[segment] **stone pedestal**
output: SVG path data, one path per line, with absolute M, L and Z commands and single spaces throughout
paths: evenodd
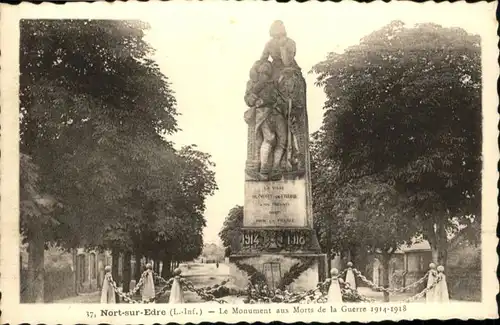
M 315 288 L 318 281 L 323 281 L 326 276 L 326 255 L 322 254 L 315 232 L 312 228 L 309 205 L 308 186 L 306 179 L 261 182 L 247 181 L 245 185 L 245 200 L 243 226 L 239 236 L 233 238 L 230 270 L 234 284 L 241 288 L 246 286 L 248 282 L 261 283 L 266 283 L 270 289 L 283 288 L 287 287 L 291 290 L 301 291 Z
M 255 283 L 265 282 L 272 289 L 287 287 L 292 290 L 302 291 L 315 288 L 318 281 L 323 281 L 326 277 L 326 255 L 322 254 L 315 231 L 313 229 L 311 193 L 309 171 L 308 164 L 305 176 L 290 179 L 284 178 L 274 181 L 260 181 L 246 180 L 243 225 L 239 236 L 233 238 L 231 262 L 230 268 L 233 280 L 238 287 L 246 286 L 249 280 Z
M 242 229 L 240 236 L 234 240 L 232 247 L 233 253 L 230 258 L 230 269 L 234 284 L 241 288 L 245 286 L 250 282 L 259 283 L 265 282 L 272 289 L 288 287 L 292 290 L 302 291 L 315 288 L 316 284 L 326 278 L 326 255 L 320 253 L 320 249 L 315 232 L 307 227 L 293 228 L 276 227 L 263 229 L 247 227 Z

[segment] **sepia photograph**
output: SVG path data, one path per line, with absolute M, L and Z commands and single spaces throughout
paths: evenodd
M 498 311 L 485 304 L 493 301 L 499 284 L 483 285 L 494 275 L 496 255 L 485 265 L 485 239 L 494 254 L 497 217 L 496 192 L 487 192 L 490 208 L 485 207 L 485 187 L 496 188 L 497 136 L 497 94 L 485 100 L 485 81 L 494 87 L 498 72 L 494 52 L 489 73 L 485 66 L 485 43 L 496 44 L 494 9 L 492 5 L 453 4 L 424 6 L 414 3 L 381 6 L 331 4 L 312 6 L 298 19 L 302 6 L 279 7 L 248 4 L 139 4 L 135 13 L 129 3 L 97 6 L 86 4 L 57 6 L 24 6 L 17 9 L 15 47 L 6 47 L 6 24 L 2 23 L 2 50 L 18 60 L 9 79 L 2 77 L 2 114 L 6 109 L 13 118 L 2 117 L 2 151 L 9 140 L 16 151 L 17 168 L 9 169 L 2 161 L 2 251 L 16 250 L 1 260 L 2 288 L 8 280 L 5 269 L 15 268 L 19 285 L 15 290 L 20 310 L 34 304 L 56 309 L 61 305 L 90 304 L 86 322 L 122 315 L 126 304 L 137 304 L 127 314 L 144 320 L 158 312 L 149 305 L 137 308 L 138 304 L 176 304 L 176 309 L 169 309 L 170 321 L 181 321 L 174 315 L 202 318 L 204 304 L 224 308 L 237 319 L 267 315 L 278 321 L 281 312 L 301 314 L 326 308 L 330 313 L 350 313 L 362 307 L 373 313 L 390 308 L 385 320 L 419 306 L 439 310 L 458 302 L 484 305 L 483 317 L 496 317 Z M 485 123 L 490 123 L 489 147 L 496 151 L 487 156 Z M 4 80 L 14 80 L 6 94 Z M 18 181 L 7 186 L 5 176 Z M 488 30 L 479 22 L 490 19 Z M 15 101 L 4 98 L 15 91 Z M 437 318 L 429 313 L 421 318 Z

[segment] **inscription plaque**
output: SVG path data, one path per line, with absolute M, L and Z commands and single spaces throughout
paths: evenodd
M 306 185 L 305 180 L 284 180 L 280 181 L 258 182 L 246 181 L 245 186 L 244 227 L 306 227 L 307 223 L 306 194 Z
M 240 237 L 240 245 L 237 247 L 245 251 L 294 251 L 307 250 L 311 243 L 310 241 L 311 237 L 311 231 L 306 229 L 288 230 L 270 230 L 266 229 L 260 230 L 253 230 L 245 229 Z

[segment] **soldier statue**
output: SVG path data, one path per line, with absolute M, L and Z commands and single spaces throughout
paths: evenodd
M 271 25 L 270 32 L 271 38 L 266 45 L 259 61 L 255 62 L 250 71 L 250 79 L 247 84 L 245 96 L 245 102 L 250 108 L 245 113 L 245 120 L 249 126 L 249 140 L 246 174 L 248 180 L 257 180 L 261 181 L 287 179 L 296 179 L 302 177 L 305 172 L 305 161 L 308 136 L 308 125 L 306 107 L 306 85 L 299 66 L 295 60 L 295 42 L 287 36 L 285 28 L 281 21 L 276 21 Z

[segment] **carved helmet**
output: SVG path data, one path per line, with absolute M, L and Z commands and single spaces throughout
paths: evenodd
M 263 60 L 259 66 L 258 69 L 259 74 L 264 74 L 271 78 L 272 75 L 272 70 L 273 70 L 271 62 L 267 60 Z

